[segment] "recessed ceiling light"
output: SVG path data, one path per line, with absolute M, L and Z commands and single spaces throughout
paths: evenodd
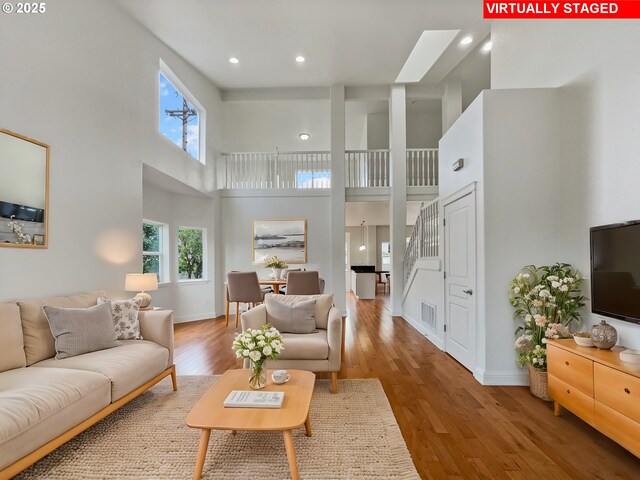
M 229 60 L 230 63 L 234 64 L 238 64 L 239 62 L 238 58 L 234 57 L 230 57 Z
M 304 141 L 308 140 L 310 137 L 311 136 L 307 133 L 300 133 L 299 136 L 300 139 Z
M 484 52 L 490 52 L 492 48 L 492 43 L 490 40 L 483 45 L 482 50 Z
M 473 40 L 474 39 L 470 36 L 466 36 L 461 39 L 460 44 L 461 45 L 465 46 L 470 44 Z
M 298 56 L 295 58 L 296 62 L 301 63 L 305 62 L 305 57 L 301 56 Z

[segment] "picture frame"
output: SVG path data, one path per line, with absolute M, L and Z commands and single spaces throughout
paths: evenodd
M 253 221 L 252 230 L 252 263 L 262 265 L 267 257 L 276 256 L 287 264 L 303 264 L 307 262 L 307 230 L 306 219 L 259 219 Z
M 33 236 L 33 240 L 32 240 L 34 245 L 44 245 L 45 243 L 45 236 L 41 234 L 34 234 Z

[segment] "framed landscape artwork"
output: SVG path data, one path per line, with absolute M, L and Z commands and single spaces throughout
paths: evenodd
M 254 220 L 253 225 L 253 263 L 258 264 L 263 263 L 267 257 L 276 256 L 288 264 L 295 264 L 306 263 L 307 255 L 306 219 L 267 219 L 265 220 Z

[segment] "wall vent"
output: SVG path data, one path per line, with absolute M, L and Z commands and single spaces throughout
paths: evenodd
M 433 330 L 437 329 L 436 328 L 436 306 L 427 302 L 422 301 L 420 309 L 420 318 L 422 323 L 426 326 Z

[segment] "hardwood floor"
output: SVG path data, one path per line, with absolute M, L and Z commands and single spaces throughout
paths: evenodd
M 533 398 L 525 387 L 484 387 L 477 383 L 470 373 L 448 355 L 440 351 L 399 317 L 392 317 L 385 305 L 388 297 L 359 301 L 350 296 L 348 300 L 348 315 L 346 323 L 345 354 L 339 378 L 355 378 L 376 377 L 380 379 L 417 468 L 423 479 L 640 479 L 640 460 L 568 412 L 554 418 L 552 404 Z M 232 321 L 227 329 L 223 317 L 215 319 L 176 325 L 176 363 L 178 374 L 220 374 L 228 369 L 241 366 L 230 348 L 235 332 Z

